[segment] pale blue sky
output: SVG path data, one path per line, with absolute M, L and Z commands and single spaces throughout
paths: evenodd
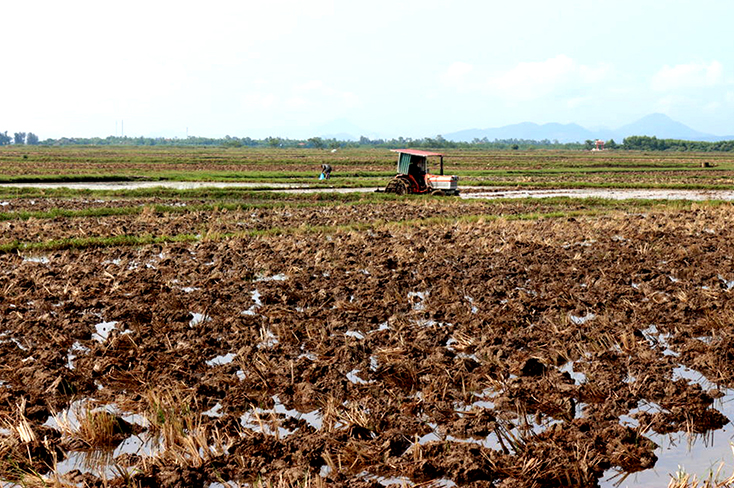
M 203 135 L 310 137 L 339 126 L 332 121 L 348 121 L 364 135 L 424 137 L 472 128 L 487 128 L 522 122 L 575 122 L 588 127 L 617 127 L 657 111 L 696 129 L 718 135 L 734 135 L 734 37 L 731 26 L 734 4 L 729 0 L 514 1 L 375 0 L 368 2 L 337 0 L 178 1 L 132 0 L 121 2 L 33 0 L 4 4 L 0 40 L 6 51 L 0 70 L 0 89 L 5 94 L 0 112 L 0 131 L 29 131 L 45 137 L 115 135 L 124 120 L 125 135 L 170 136 Z

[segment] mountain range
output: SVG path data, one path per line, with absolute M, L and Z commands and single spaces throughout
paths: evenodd
M 714 142 L 725 140 L 734 140 L 734 136 L 719 136 L 695 130 L 660 113 L 655 113 L 615 129 L 599 129 L 591 130 L 574 123 L 565 124 L 555 123 L 538 124 L 530 122 L 526 122 L 494 128 L 463 130 L 441 135 L 448 140 L 458 142 L 471 142 L 475 139 L 486 139 L 491 142 L 497 140 L 519 139 L 540 141 L 545 140 L 569 143 L 600 139 L 606 141 L 613 140 L 619 144 L 628 136 L 654 136 L 660 139 L 671 139 Z M 372 139 L 391 138 L 365 131 L 346 119 L 338 119 L 318 128 L 317 132 L 321 138 L 358 141 L 360 135 Z
M 573 123 L 569 124 L 549 123 L 540 125 L 535 123 L 527 122 L 495 128 L 481 129 L 469 129 L 442 135 L 445 139 L 458 142 L 470 142 L 476 139 L 482 139 L 486 137 L 489 141 L 510 139 L 541 140 L 557 141 L 563 143 L 601 139 L 607 141 L 613 139 L 620 144 L 624 138 L 631 136 L 654 136 L 660 139 L 673 139 L 697 141 L 709 141 L 734 140 L 734 136 L 718 136 L 697 131 L 660 113 L 656 113 L 644 117 L 634 122 L 613 130 L 609 129 L 590 130 Z

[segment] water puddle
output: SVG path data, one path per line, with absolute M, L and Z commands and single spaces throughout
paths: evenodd
M 464 298 L 468 301 L 471 306 L 471 310 L 470 308 L 472 314 L 476 314 L 478 310 L 478 308 L 474 305 L 474 301 L 472 297 L 468 296 L 464 296 Z
M 96 332 L 91 336 L 100 343 L 104 343 L 107 339 L 111 331 L 115 329 L 118 322 L 116 321 L 111 321 L 107 322 L 102 322 L 95 325 Z
M 189 326 L 192 328 L 200 324 L 211 320 L 212 319 L 208 316 L 204 314 L 193 312 L 191 312 L 192 319 L 189 322 Z
M 78 431 L 80 426 L 79 417 L 89 412 L 103 411 L 113 415 L 118 416 L 127 422 L 145 428 L 149 426 L 147 419 L 143 415 L 122 411 L 115 403 L 96 405 L 91 398 L 84 398 L 71 403 L 69 407 L 54 415 L 49 416 L 43 425 L 62 432 L 67 431 Z
M 223 415 L 222 408 L 224 407 L 220 404 L 222 403 L 217 403 L 215 406 L 210 409 L 206 411 L 202 412 L 202 415 L 215 418 L 221 418 Z
M 313 353 L 309 352 L 305 352 L 300 354 L 297 357 L 297 359 L 305 358 L 313 362 L 314 362 L 318 359 L 316 355 Z
M 240 488 L 248 486 L 252 486 L 245 484 L 245 485 L 231 481 L 227 481 L 225 482 L 213 482 L 208 485 L 207 484 L 207 488 Z
M 733 290 L 731 289 L 734 288 L 734 280 L 727 280 L 721 275 L 717 275 L 718 279 L 725 285 L 727 291 Z
M 116 459 L 124 455 L 135 455 L 145 457 L 157 456 L 165 450 L 164 442 L 161 436 L 157 434 L 153 434 L 146 430 L 139 434 L 130 435 L 115 446 L 108 449 L 97 449 L 81 451 L 68 451 L 64 460 L 58 463 L 53 471 L 46 474 L 47 478 L 53 474 L 64 475 L 75 470 L 92 475 L 103 480 L 109 480 L 130 474 L 133 468 L 123 468 Z M 73 437 L 77 435 L 81 428 L 80 418 L 93 412 L 105 412 L 119 417 L 130 424 L 134 424 L 144 429 L 148 429 L 150 425 L 147 419 L 143 415 L 122 411 L 115 403 L 98 405 L 89 397 L 72 402 L 65 410 L 50 416 L 43 425 L 58 431 L 63 435 Z
M 358 375 L 360 371 L 359 369 L 355 369 L 346 374 L 347 379 L 353 384 L 365 384 L 374 383 L 374 380 L 365 380 L 359 377 Z
M 223 365 L 231 363 L 234 359 L 236 357 L 236 353 L 228 353 L 228 354 L 217 356 L 211 359 L 206 361 L 206 365 L 211 367 Z
M 68 369 L 72 370 L 76 369 L 73 362 L 77 357 L 76 353 L 89 353 L 90 349 L 82 345 L 77 341 L 68 349 L 67 355 L 67 363 L 66 365 Z
M 166 188 L 180 190 L 186 190 L 206 188 L 246 188 L 269 189 L 295 189 L 304 186 L 300 185 L 273 183 L 241 182 L 204 182 L 192 181 L 188 182 L 174 181 L 117 181 L 115 182 L 76 182 L 54 183 L 2 183 L 0 186 L 14 188 L 64 188 L 80 190 L 128 190 L 158 188 Z
M 509 190 L 502 187 L 461 187 L 460 199 L 508 199 L 531 198 L 555 198 L 559 197 L 578 198 L 600 198 L 620 200 L 632 199 L 689 200 L 701 201 L 708 200 L 734 200 L 734 191 L 722 190 L 635 189 L 589 189 Z M 75 182 L 53 183 L 4 183 L 0 186 L 12 188 L 66 188 L 80 190 L 130 190 L 152 188 L 167 188 L 181 190 L 208 188 L 250 188 L 298 193 L 336 193 L 373 192 L 381 188 L 370 187 L 360 188 L 328 188 L 282 183 L 244 182 L 208 182 L 192 181 L 188 182 L 172 181 L 119 181 L 117 182 Z M 30 204 L 36 204 L 31 200 Z
M 408 300 L 411 305 L 413 311 L 421 311 L 425 310 L 424 302 L 427 296 L 427 292 L 409 292 L 407 295 Z
M 560 372 L 565 372 L 569 374 L 574 381 L 576 385 L 580 385 L 586 382 L 586 376 L 584 373 L 575 371 L 574 369 L 575 361 L 569 361 L 560 368 L 559 369 Z
M 274 347 L 280 343 L 277 337 L 270 329 L 262 328 L 260 332 L 260 337 L 261 341 L 257 345 L 257 349 L 263 349 L 265 348 L 270 349 Z
M 410 487 L 419 486 L 427 488 L 453 488 L 458 486 L 454 481 L 444 478 L 433 480 L 429 482 L 417 485 L 407 477 L 385 477 L 372 474 L 366 471 L 363 471 L 356 476 L 368 482 L 376 482 L 385 487 Z
M 432 442 L 454 442 L 459 443 L 472 444 L 486 448 L 499 451 L 503 451 L 503 443 L 494 432 L 485 437 L 479 438 L 461 438 L 442 432 L 442 429 L 436 423 L 428 422 L 428 425 L 431 427 L 432 431 L 418 438 L 417 443 L 422 446 Z M 407 450 L 413 449 L 415 444 Z
M 10 337 L 9 338 L 10 331 L 5 331 L 7 332 L 0 333 L 0 344 L 11 342 L 22 351 L 28 351 L 28 347 L 22 344 L 19 340 L 13 337 Z
M 248 315 L 252 316 L 256 315 L 256 310 L 262 306 L 262 303 L 260 299 L 261 295 L 258 289 L 251 292 L 251 298 L 254 303 L 248 310 L 241 312 L 244 315 Z
M 706 479 L 709 473 L 716 473 L 721 465 L 724 478 L 734 472 L 734 454 L 732 446 L 734 439 L 734 425 L 730 422 L 721 429 L 701 434 L 689 434 L 682 432 L 663 435 L 648 430 L 644 435 L 659 446 L 655 453 L 659 458 L 653 469 L 631 474 L 624 478 L 624 474 L 612 469 L 606 472 L 600 483 L 601 488 L 632 487 L 652 487 L 667 486 L 673 474 L 679 472 L 681 468 L 689 475 L 696 475 L 699 480 Z M 717 390 L 717 386 L 700 373 L 681 364 L 673 372 L 673 380 L 684 379 L 691 383 L 698 384 L 705 390 Z M 653 402 L 643 401 L 627 415 L 620 416 L 620 423 L 636 429 L 640 424 L 632 416 L 638 412 L 658 413 L 666 411 L 661 406 Z M 734 389 L 722 388 L 723 397 L 715 400 L 713 406 L 730 420 L 734 419 Z
M 374 372 L 375 370 L 376 372 L 379 367 L 379 363 L 376 357 L 374 356 L 370 356 L 370 370 Z
M 597 316 L 593 313 L 588 312 L 590 313 L 587 313 L 583 316 L 577 316 L 570 314 L 569 315 L 569 320 L 576 325 L 582 325 L 589 321 L 594 319 Z
M 554 425 L 562 422 L 547 416 L 538 419 L 533 415 L 524 415 L 519 417 L 513 422 L 497 420 L 498 425 L 494 431 L 483 437 L 469 436 L 464 438 L 446 433 L 444 429 L 435 422 L 426 421 L 427 425 L 431 428 L 431 432 L 417 438 L 417 445 L 424 445 L 430 442 L 452 442 L 470 444 L 502 452 L 512 451 L 514 443 L 528 436 L 538 435 Z M 470 403 L 461 403 L 454 405 L 454 411 L 460 418 L 482 410 L 494 411 L 495 405 L 494 399 L 500 394 L 494 388 L 488 388 L 480 392 L 471 394 L 477 399 Z M 576 406 L 576 415 L 580 417 L 585 404 L 581 403 Z M 407 450 L 414 449 L 415 443 Z
M 365 336 L 361 333 L 357 331 L 353 331 L 349 330 L 350 331 L 345 332 L 345 336 L 353 337 L 354 338 L 358 340 L 361 340 L 365 338 Z
M 670 337 L 670 333 L 660 333 L 655 324 L 651 324 L 649 327 L 641 331 L 644 337 L 649 342 L 651 349 L 660 349 L 663 355 L 668 356 L 678 357 L 680 354 L 672 350 L 669 345 L 668 340 Z
M 693 200 L 697 201 L 712 200 L 734 200 L 734 192 L 725 190 L 698 190 L 652 189 L 554 189 L 552 190 L 501 190 L 462 194 L 461 197 L 467 199 L 496 199 L 505 198 L 509 199 L 532 198 L 556 198 L 560 197 L 577 198 L 600 198 L 616 200 L 625 200 L 629 199 L 638 200 Z
M 321 430 L 323 423 L 323 417 L 319 409 L 304 413 L 294 409 L 289 409 L 282 404 L 277 395 L 273 396 L 274 406 L 272 409 L 254 408 L 240 417 L 240 424 L 244 427 L 251 430 L 273 436 L 286 437 L 292 434 L 297 430 L 290 430 L 280 426 L 280 419 L 289 419 L 303 420 L 310 426 L 316 430 Z
M 44 256 L 28 256 L 30 257 L 25 257 L 24 256 L 23 261 L 28 262 L 45 264 L 49 264 L 50 263 L 50 259 L 48 257 Z
M 258 277 L 253 281 L 258 282 L 279 281 L 284 281 L 288 279 L 289 278 L 285 275 L 281 273 L 270 276 L 262 276 Z
M 373 333 L 381 331 L 390 330 L 390 327 L 387 321 L 385 321 L 378 326 L 378 328 L 374 329 L 369 331 L 370 334 Z
M 158 455 L 164 450 L 163 441 L 159 436 L 144 433 L 137 435 L 133 435 L 122 441 L 117 447 L 112 450 L 72 451 L 68 452 L 66 458 L 55 466 L 55 474 L 64 475 L 76 470 L 82 473 L 90 474 L 102 480 L 109 480 L 117 478 L 125 474 L 131 474 L 135 468 L 123 468 L 116 460 L 123 455 L 135 455 L 143 457 L 152 457 Z M 47 476 L 52 475 L 48 472 Z

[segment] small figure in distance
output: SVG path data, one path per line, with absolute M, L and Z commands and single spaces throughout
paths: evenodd
M 328 164 L 327 165 L 326 163 L 321 165 L 321 170 L 322 170 L 319 178 L 320 180 L 329 179 L 332 171 L 332 167 Z

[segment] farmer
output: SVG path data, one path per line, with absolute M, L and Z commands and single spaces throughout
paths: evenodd
M 321 179 L 329 179 L 332 171 L 332 167 L 328 164 L 325 163 L 321 165 L 322 172 L 321 170 L 320 180 Z
M 414 161 L 410 162 L 408 170 L 408 174 L 413 177 L 418 185 L 421 189 L 425 187 L 425 171 Z

